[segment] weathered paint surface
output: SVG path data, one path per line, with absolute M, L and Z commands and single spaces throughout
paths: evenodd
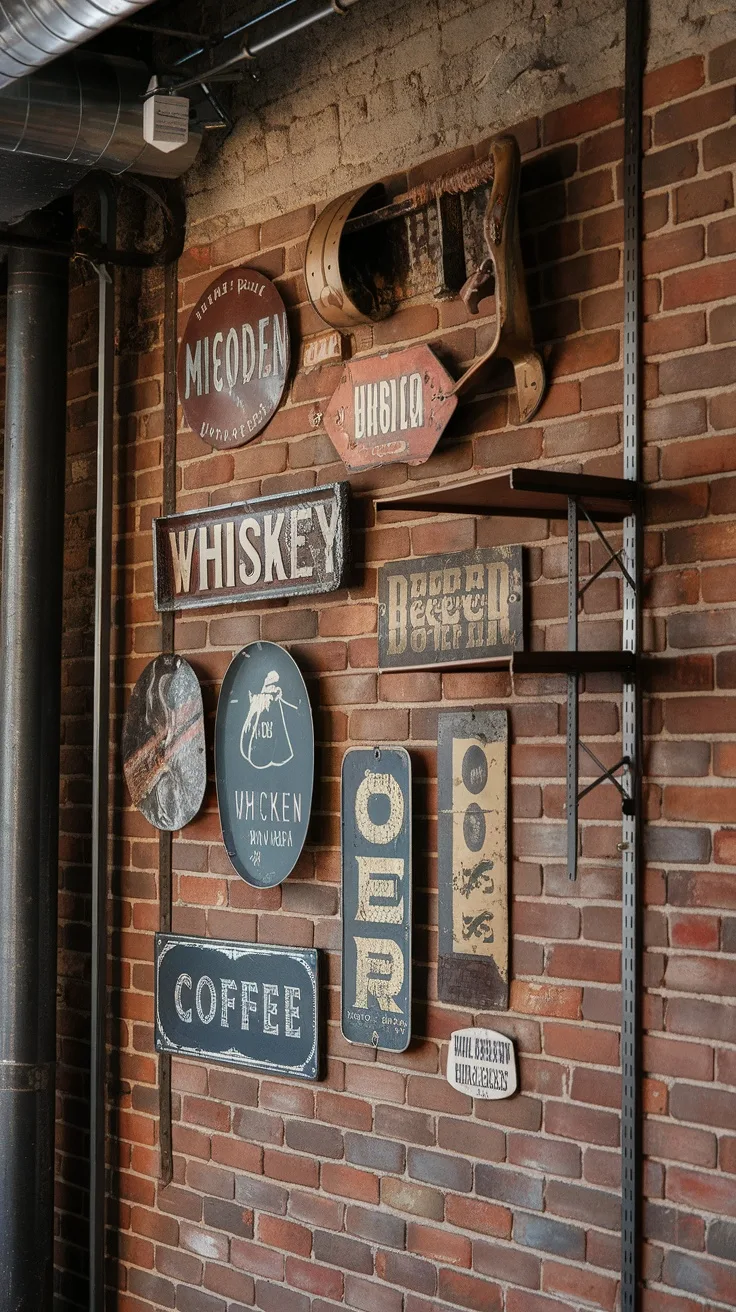
M 333 592 L 342 585 L 349 555 L 348 526 L 348 483 L 338 483 L 323 487 L 253 499 L 244 503 L 212 507 L 153 520 L 155 604 L 159 612 L 221 605 L 229 601 L 245 601 Z
M 412 822 L 411 765 L 407 750 L 397 747 L 353 748 L 344 755 L 342 771 L 342 905 L 343 911 L 342 1032 L 350 1042 L 401 1052 L 408 1047 L 411 1035 Z
M 324 426 L 347 469 L 358 471 L 380 465 L 404 462 L 413 465 L 425 463 L 435 448 L 457 405 L 457 398 L 452 395 L 453 381 L 427 345 L 360 359 L 346 365 L 324 415 Z
M 438 846 L 439 934 L 438 990 L 439 1000 L 465 1006 L 474 1011 L 487 1008 L 501 1011 L 508 1006 L 509 972 L 508 855 L 508 719 L 506 711 L 472 711 L 441 713 L 438 722 Z
M 236 448 L 249 442 L 267 426 L 283 395 L 290 364 L 290 337 L 285 307 L 276 286 L 258 270 L 241 266 L 227 270 L 210 284 L 192 308 L 180 346 L 177 365 L 179 397 L 187 425 L 204 441 L 218 449 Z
M 132 801 L 152 825 L 161 830 L 175 831 L 184 828 L 197 814 L 203 802 L 207 779 L 203 701 L 198 680 L 191 666 L 181 656 L 164 654 L 157 657 L 147 665 L 134 687 L 125 715 L 122 743 L 123 770 Z
M 379 567 L 379 666 L 384 669 L 450 665 L 499 659 L 523 648 L 522 552 L 520 547 L 501 547 L 396 561 Z
M 186 179 L 191 241 L 213 241 L 247 225 L 291 213 L 298 204 L 319 203 L 384 177 L 412 169 L 438 153 L 468 146 L 532 117 L 623 82 L 624 57 L 624 0 L 554 0 L 362 0 L 343 20 L 325 21 L 258 58 L 256 78 L 245 76 L 234 92 L 235 131 L 215 150 L 203 150 Z M 648 59 L 650 68 L 708 49 L 733 37 L 732 9 L 727 0 L 652 0 Z

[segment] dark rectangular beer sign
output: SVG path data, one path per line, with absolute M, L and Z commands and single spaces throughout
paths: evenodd
M 511 655 L 523 647 L 522 552 L 520 546 L 507 546 L 396 561 L 380 566 L 378 574 L 379 607 L 378 618 L 379 667 L 386 669 L 479 662 Z
M 348 527 L 348 483 L 342 482 L 322 487 L 255 498 L 247 502 L 214 507 L 158 518 L 153 521 L 154 595 L 157 611 L 171 611 L 211 606 L 231 602 L 328 593 L 342 587 L 347 563 Z
M 438 999 L 472 1009 L 507 1009 L 509 982 L 508 848 L 508 724 L 506 711 L 466 711 L 440 713 L 438 725 L 438 858 L 439 932 Z
M 411 762 L 404 747 L 352 748 L 344 755 L 342 773 L 342 904 L 343 928 L 342 977 L 342 1032 L 348 1041 L 395 1051 L 405 1051 L 411 1038 L 411 925 L 412 903 L 411 855 Z
M 318 1033 L 318 958 L 316 950 L 254 945 L 157 933 L 155 943 L 156 1050 L 281 1075 L 315 1081 L 319 1075 Z

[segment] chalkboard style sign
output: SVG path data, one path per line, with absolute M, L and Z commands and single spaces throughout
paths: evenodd
M 318 1079 L 318 956 L 316 950 L 258 946 L 234 942 L 191 938 L 169 934 L 155 935 L 155 1042 L 156 1050 L 310 1080 Z
M 255 642 L 242 649 L 230 663 L 223 682 L 217 709 L 215 736 L 215 768 L 219 809 L 225 847 L 233 866 L 246 882 L 256 887 L 271 887 L 282 882 L 296 865 L 306 837 L 311 808 L 314 768 L 314 737 L 311 708 L 303 678 L 293 658 L 281 646 L 268 642 Z
M 411 853 L 411 763 L 406 749 L 393 747 L 353 748 L 345 753 L 342 770 L 342 903 L 343 927 L 342 980 L 342 1031 L 348 1041 L 395 1051 L 405 1051 L 411 1038 L 411 925 L 412 903 Z
M 274 284 L 257 270 L 240 266 L 220 275 L 208 287 L 190 313 L 178 354 L 178 389 L 186 423 L 202 439 L 218 449 L 236 448 L 252 440 L 268 423 L 282 398 L 290 365 L 289 333 L 285 306 Z
M 508 784 L 508 724 L 506 711 L 443 712 L 439 715 L 438 770 L 439 1000 L 477 1009 L 506 1009 L 508 1005 L 508 829 L 507 806 Z
M 430 665 L 482 662 L 507 656 L 523 648 L 522 575 L 522 550 L 518 545 L 403 560 L 382 565 L 378 572 L 378 625 L 379 667 L 384 668 L 421 668 Z
M 150 823 L 160 830 L 175 831 L 181 829 L 197 815 L 202 804 L 207 780 L 203 704 L 199 682 L 191 666 L 180 655 L 162 654 L 148 664 L 135 685 L 124 717 L 122 741 L 123 769 L 132 801 Z
M 497 1100 L 509 1097 L 516 1091 L 518 1082 L 515 1051 L 512 1041 L 504 1035 L 491 1029 L 469 1028 L 451 1033 L 447 1059 L 447 1078 L 452 1087 L 460 1092 L 479 1099 Z
M 327 593 L 342 587 L 347 561 L 348 531 L 348 484 L 343 482 L 302 491 L 275 494 L 241 503 L 212 507 L 154 519 L 153 523 L 154 599 L 158 611 L 184 610 L 233 602 Z

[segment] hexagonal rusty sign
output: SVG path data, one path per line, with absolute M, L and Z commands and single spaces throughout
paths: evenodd
M 457 405 L 457 397 L 452 394 L 454 382 L 426 343 L 347 362 L 339 385 L 327 407 L 324 417 L 324 425 L 339 455 L 348 469 L 355 471 L 397 462 L 420 464 L 429 459 Z

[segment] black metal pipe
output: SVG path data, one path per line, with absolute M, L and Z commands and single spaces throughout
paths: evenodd
M 113 266 L 98 265 L 98 373 L 95 586 L 95 620 L 93 700 L 92 838 L 91 886 L 92 898 L 90 1099 L 89 1312 L 101 1312 L 104 1305 L 105 1163 L 105 1099 L 107 996 L 107 885 L 109 829 L 109 740 L 113 471 L 115 290 Z M 101 174 L 97 179 L 100 205 L 100 240 L 105 247 L 115 246 L 117 227 L 116 191 L 109 178 Z
M 274 5 L 224 33 L 213 42 L 205 43 L 176 60 L 173 66 L 180 66 L 204 53 L 211 45 L 223 43 L 239 35 L 253 26 L 271 17 L 294 4 L 297 0 L 279 0 Z
M 56 934 L 59 785 L 60 704 L 68 266 L 65 258 L 17 248 L 9 254 L 3 548 L 0 628 L 0 1312 L 47 1312 L 52 1296 L 56 974 Z
M 328 1 L 286 26 L 263 37 L 244 42 L 240 51 L 227 59 L 205 70 L 201 74 L 172 84 L 167 90 L 177 93 L 196 85 L 200 85 L 203 79 L 208 82 L 245 62 L 286 39 L 298 34 L 324 18 L 347 12 L 359 0 L 326 0 Z

